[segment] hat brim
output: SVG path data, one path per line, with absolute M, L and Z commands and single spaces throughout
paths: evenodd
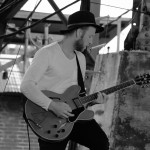
M 65 34 L 70 32 L 76 29 L 81 27 L 92 26 L 96 28 L 96 33 L 100 33 L 100 32 L 104 31 L 104 28 L 101 26 L 95 24 L 91 25 L 92 24 L 88 24 L 84 25 L 77 25 L 70 28 L 64 30 L 60 30 L 61 35 L 62 34 Z

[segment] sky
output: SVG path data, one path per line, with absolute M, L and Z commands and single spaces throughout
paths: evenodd
M 109 15 L 111 17 L 117 17 L 126 11 L 126 9 L 131 9 L 133 5 L 133 0 L 101 0 L 100 13 L 100 15 L 101 17 Z M 36 10 L 37 12 L 41 12 L 50 13 L 54 12 L 54 11 L 50 4 L 47 0 L 42 0 L 42 1 Z M 64 10 L 63 11 L 64 14 L 70 14 L 81 9 L 80 8 L 81 1 L 78 2 L 69 7 Z M 28 1 L 22 8 L 22 10 L 25 10 L 32 11 L 35 6 L 40 0 L 28 0 Z M 59 8 L 63 8 L 65 6 L 75 1 L 76 0 L 54 0 L 54 1 L 57 5 Z M 123 17 L 127 18 L 131 18 L 132 14 L 131 10 L 129 13 L 123 16 Z
M 117 44 L 118 40 L 117 42 L 117 36 L 116 36 L 103 47 L 99 50 L 99 54 L 104 54 L 112 52 L 111 53 L 117 52 Z M 118 51 L 123 51 L 124 49 L 124 40 L 125 40 L 127 35 L 131 28 L 131 24 L 129 24 L 120 34 L 119 49 Z M 109 51 L 108 49 L 109 46 Z

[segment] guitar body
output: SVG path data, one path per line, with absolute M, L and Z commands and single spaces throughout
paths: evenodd
M 80 87 L 76 85 L 74 85 L 70 87 L 62 94 L 58 94 L 53 92 L 47 91 L 42 91 L 46 96 L 54 100 L 55 101 L 60 101 L 65 102 L 72 108 L 74 116 L 67 119 L 60 118 L 55 115 L 52 111 L 47 111 L 41 107 L 37 105 L 30 100 L 27 100 L 25 104 L 25 114 L 28 123 L 31 128 L 36 135 L 45 140 L 47 140 L 53 142 L 59 141 L 65 139 L 70 133 L 71 132 L 75 122 L 79 120 L 89 120 L 93 118 L 94 114 L 94 112 L 90 110 L 85 109 L 80 103 L 78 100 L 79 95 Z

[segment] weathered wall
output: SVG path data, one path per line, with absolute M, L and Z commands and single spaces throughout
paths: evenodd
M 108 88 L 113 86 L 116 85 L 117 81 L 118 73 L 118 69 L 120 62 L 121 55 L 120 54 L 112 53 L 113 54 L 98 55 L 97 58 L 95 68 L 95 70 L 100 71 L 100 74 L 95 74 L 93 77 L 92 83 L 91 86 L 90 93 L 94 93 Z M 107 103 L 108 104 L 102 104 L 93 106 L 92 108 L 95 112 L 95 118 L 97 121 L 102 127 L 108 136 L 110 136 L 112 119 L 113 118 L 112 116 L 114 107 L 115 99 L 115 93 L 113 93 L 109 95 L 109 99 Z
M 150 89 L 148 88 L 142 88 L 137 85 L 132 85 L 132 86 L 111 94 L 110 93 L 108 101 L 106 105 L 100 104 L 102 105 L 96 105 L 92 108 L 95 112 L 95 118 L 102 127 L 108 136 L 110 141 L 110 150 L 150 150 L 150 130 L 149 132 L 150 124 L 150 95 L 149 97 Z M 135 51 L 127 52 L 123 52 L 110 54 L 100 55 L 97 56 L 95 71 L 100 71 L 100 74 L 96 74 L 93 78 L 91 86 L 91 93 L 92 93 L 117 85 L 135 78 L 136 76 L 144 73 L 148 73 L 150 69 L 150 53 L 142 51 Z M 82 147 L 83 150 L 88 149 Z
M 114 141 L 113 145 L 114 144 L 112 148 L 116 150 L 150 150 L 150 129 L 149 131 L 150 125 L 150 88 L 142 88 L 139 86 L 133 86 L 131 87 L 119 92 L 118 98 L 118 102 L 117 104 L 119 109 L 118 110 L 117 116 L 114 116 L 116 119 L 113 135 Z M 145 73 L 149 73 L 150 67 L 150 53 L 148 52 L 140 51 L 138 52 L 122 53 L 122 58 L 119 69 L 119 78 L 120 82 L 122 82 L 141 74 Z
M 139 49 L 142 50 L 150 51 L 150 18 L 149 14 L 150 8 L 150 1 L 148 0 L 144 0 L 146 1 L 138 1 L 140 2 L 142 6 L 141 10 L 146 12 L 144 13 L 140 13 L 140 17 L 138 21 L 140 22 L 139 33 L 136 39 L 136 47 L 135 47 L 138 51 Z
M 5 94 L 0 94 L 0 150 L 29 150 L 29 144 L 27 131 L 27 127 L 25 122 L 22 116 L 23 108 L 23 100 L 21 95 L 16 93 L 10 93 L 10 94 L 3 95 Z M 29 128 L 30 140 L 30 144 L 31 150 L 38 150 L 38 148 L 37 137 L 33 134 L 31 130 Z

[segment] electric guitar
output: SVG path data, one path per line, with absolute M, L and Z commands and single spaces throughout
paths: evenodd
M 60 141 L 66 138 L 70 133 L 71 132 L 75 122 L 79 120 L 89 120 L 93 118 L 94 114 L 94 112 L 85 108 L 84 105 L 97 99 L 99 91 L 95 93 L 84 97 L 79 97 L 80 87 L 76 85 L 74 85 L 70 87 L 62 94 L 58 94 L 50 91 L 42 91 L 46 96 L 55 101 L 61 101 L 66 103 L 72 108 L 72 112 L 74 115 L 73 117 L 69 117 L 68 119 L 58 117 L 51 111 L 47 111 L 41 107 L 37 105 L 30 100 L 27 99 L 26 103 L 25 104 L 25 113 L 26 120 L 29 125 L 34 133 L 41 138 L 45 140 L 47 140 L 51 142 L 55 142 Z M 119 90 L 124 89 L 131 86 L 136 84 L 141 86 L 144 87 L 148 86 L 148 85 L 150 81 L 150 75 L 148 74 L 143 74 L 145 75 L 138 76 L 131 80 L 124 82 L 119 85 L 117 85 L 101 91 L 99 92 L 103 92 L 107 95 Z

